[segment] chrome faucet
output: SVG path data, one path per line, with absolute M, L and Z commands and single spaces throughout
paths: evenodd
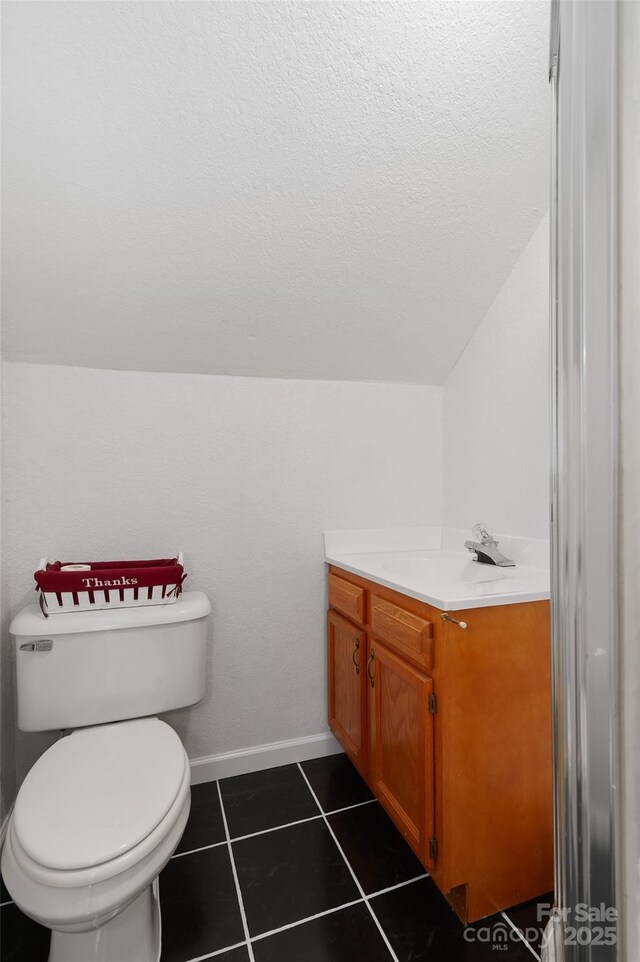
M 515 566 L 515 562 L 504 555 L 498 548 L 498 543 L 494 538 L 492 533 L 488 526 L 482 523 L 478 523 L 472 528 L 472 533 L 477 541 L 465 541 L 465 548 L 476 555 L 475 559 L 479 562 L 504 567 L 508 567 Z

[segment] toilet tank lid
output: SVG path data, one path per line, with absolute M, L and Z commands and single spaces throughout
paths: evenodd
M 207 596 L 201 591 L 183 592 L 177 601 L 171 604 L 159 605 L 148 605 L 130 608 L 112 608 L 93 611 L 84 611 L 55 614 L 45 619 L 38 604 L 30 605 L 22 609 L 13 619 L 9 628 L 10 633 L 17 637 L 36 637 L 45 638 L 58 635 L 154 626 L 164 624 L 175 624 L 203 618 L 211 614 L 211 605 Z

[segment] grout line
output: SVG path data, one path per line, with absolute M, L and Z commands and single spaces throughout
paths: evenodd
M 518 935 L 520 939 L 524 942 L 527 947 L 537 960 L 540 962 L 540 957 L 525 937 L 523 933 L 515 924 L 504 911 L 501 914 L 511 927 Z
M 237 837 L 229 837 L 232 843 L 252 838 L 311 821 L 320 819 L 322 815 L 315 815 L 307 818 L 262 830 Z M 176 858 L 213 848 L 218 846 L 227 844 L 226 840 L 221 842 L 215 843 L 191 850 L 174 854 L 171 858 Z
M 365 896 L 365 900 L 367 901 L 380 895 L 382 895 L 413 883 L 429 877 L 429 873 L 424 873 L 420 875 L 372 893 L 369 895 Z
M 313 816 L 263 830 L 241 836 L 231 838 L 232 843 L 252 838 L 291 827 L 297 825 L 320 819 L 322 815 L 315 815 Z
M 340 808 L 306 818 L 279 825 L 266 829 L 236 837 L 230 838 L 231 843 L 255 837 L 289 827 L 322 818 L 325 815 L 333 815 L 355 808 L 370 804 L 378 800 L 374 798 L 369 800 Z M 192 854 L 226 844 L 226 840 L 203 846 L 187 851 L 175 853 L 171 858 L 176 858 Z M 314 794 L 314 799 L 317 804 L 317 799 Z M 2 904 L 10 904 L 8 903 L 0 903 L 0 908 Z
M 227 844 L 226 840 L 220 842 L 207 845 L 201 847 L 186 851 L 177 853 L 170 857 L 173 859 L 177 858 L 203 851 L 217 847 Z
M 248 953 L 250 962 L 255 962 L 245 910 L 231 842 L 220 786 L 219 780 L 217 786 L 221 810 L 225 831 L 229 855 L 235 884 L 237 897 L 239 905 Z
M 216 957 L 220 955 L 244 946 L 248 943 L 244 941 L 223 948 L 210 953 L 193 958 L 188 962 L 205 962 L 205 961 Z
M 378 800 L 374 798 L 362 802 L 329 811 L 325 813 L 327 816 L 336 814 L 355 808 L 371 804 Z
M 14 904 L 13 901 L 14 900 L 6 900 L 8 901 L 0 902 L 0 908 L 1 908 L 8 905 Z
M 324 813 L 316 795 L 300 763 L 297 764 L 322 814 L 325 824 L 329 831 L 339 851 L 370 914 L 381 935 L 386 946 L 394 962 L 399 962 L 398 958 L 389 941 L 371 905 L 367 900 L 363 889 L 340 844 L 325 814 Z
M 312 916 L 287 924 L 275 929 L 265 932 L 253 937 L 251 941 L 256 942 L 265 939 L 273 935 L 302 925 L 313 920 L 324 917 L 350 907 L 364 903 L 362 898 L 357 899 L 318 913 Z
M 264 932 L 250 938 L 251 943 L 263 940 L 274 935 L 300 926 L 312 921 L 357 905 L 364 904 L 370 899 L 376 896 L 388 893 L 422 879 L 428 877 L 428 873 L 424 874 L 375 892 L 370 895 L 342 904 L 304 918 Z M 208 959 L 246 944 L 243 942 L 218 950 L 210 955 L 200 956 L 196 959 L 190 960 L 190 962 L 203 962 Z

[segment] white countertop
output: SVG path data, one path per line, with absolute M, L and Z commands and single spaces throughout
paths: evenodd
M 429 604 L 441 610 L 458 611 L 466 609 L 545 600 L 550 597 L 549 569 L 518 564 L 514 567 L 503 568 L 474 561 L 470 552 L 438 547 L 414 548 L 402 550 L 352 551 L 335 549 L 347 548 L 347 544 L 325 536 L 325 561 L 362 577 Z

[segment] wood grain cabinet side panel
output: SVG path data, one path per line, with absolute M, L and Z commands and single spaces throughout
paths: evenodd
M 366 721 L 367 717 L 367 697 L 365 665 L 366 661 L 366 633 L 333 611 L 328 613 L 328 663 L 329 725 L 347 753 L 362 774 L 367 773 L 367 756 L 368 734 Z
M 434 765 L 433 718 L 429 711 L 429 696 L 433 690 L 432 680 L 398 657 L 378 642 L 370 644 L 368 679 L 374 679 L 370 695 L 371 752 L 371 776 L 376 794 L 390 816 L 423 863 L 429 868 L 429 840 L 434 830 Z
M 328 577 L 328 594 L 329 606 L 335 609 L 359 624 L 365 624 L 365 590 L 334 574 L 330 573 Z
M 442 788 L 447 826 L 447 875 L 451 885 L 468 884 L 468 917 L 471 921 L 542 894 L 553 887 L 552 743 L 551 719 L 549 603 L 544 601 L 476 609 L 458 614 L 469 624 L 465 632 L 449 625 L 446 640 L 446 676 L 439 694 L 438 714 L 443 727 Z
M 433 668 L 433 645 L 434 627 L 432 622 L 418 616 L 376 595 L 371 596 L 371 627 L 373 634 L 389 647 L 426 670 Z

